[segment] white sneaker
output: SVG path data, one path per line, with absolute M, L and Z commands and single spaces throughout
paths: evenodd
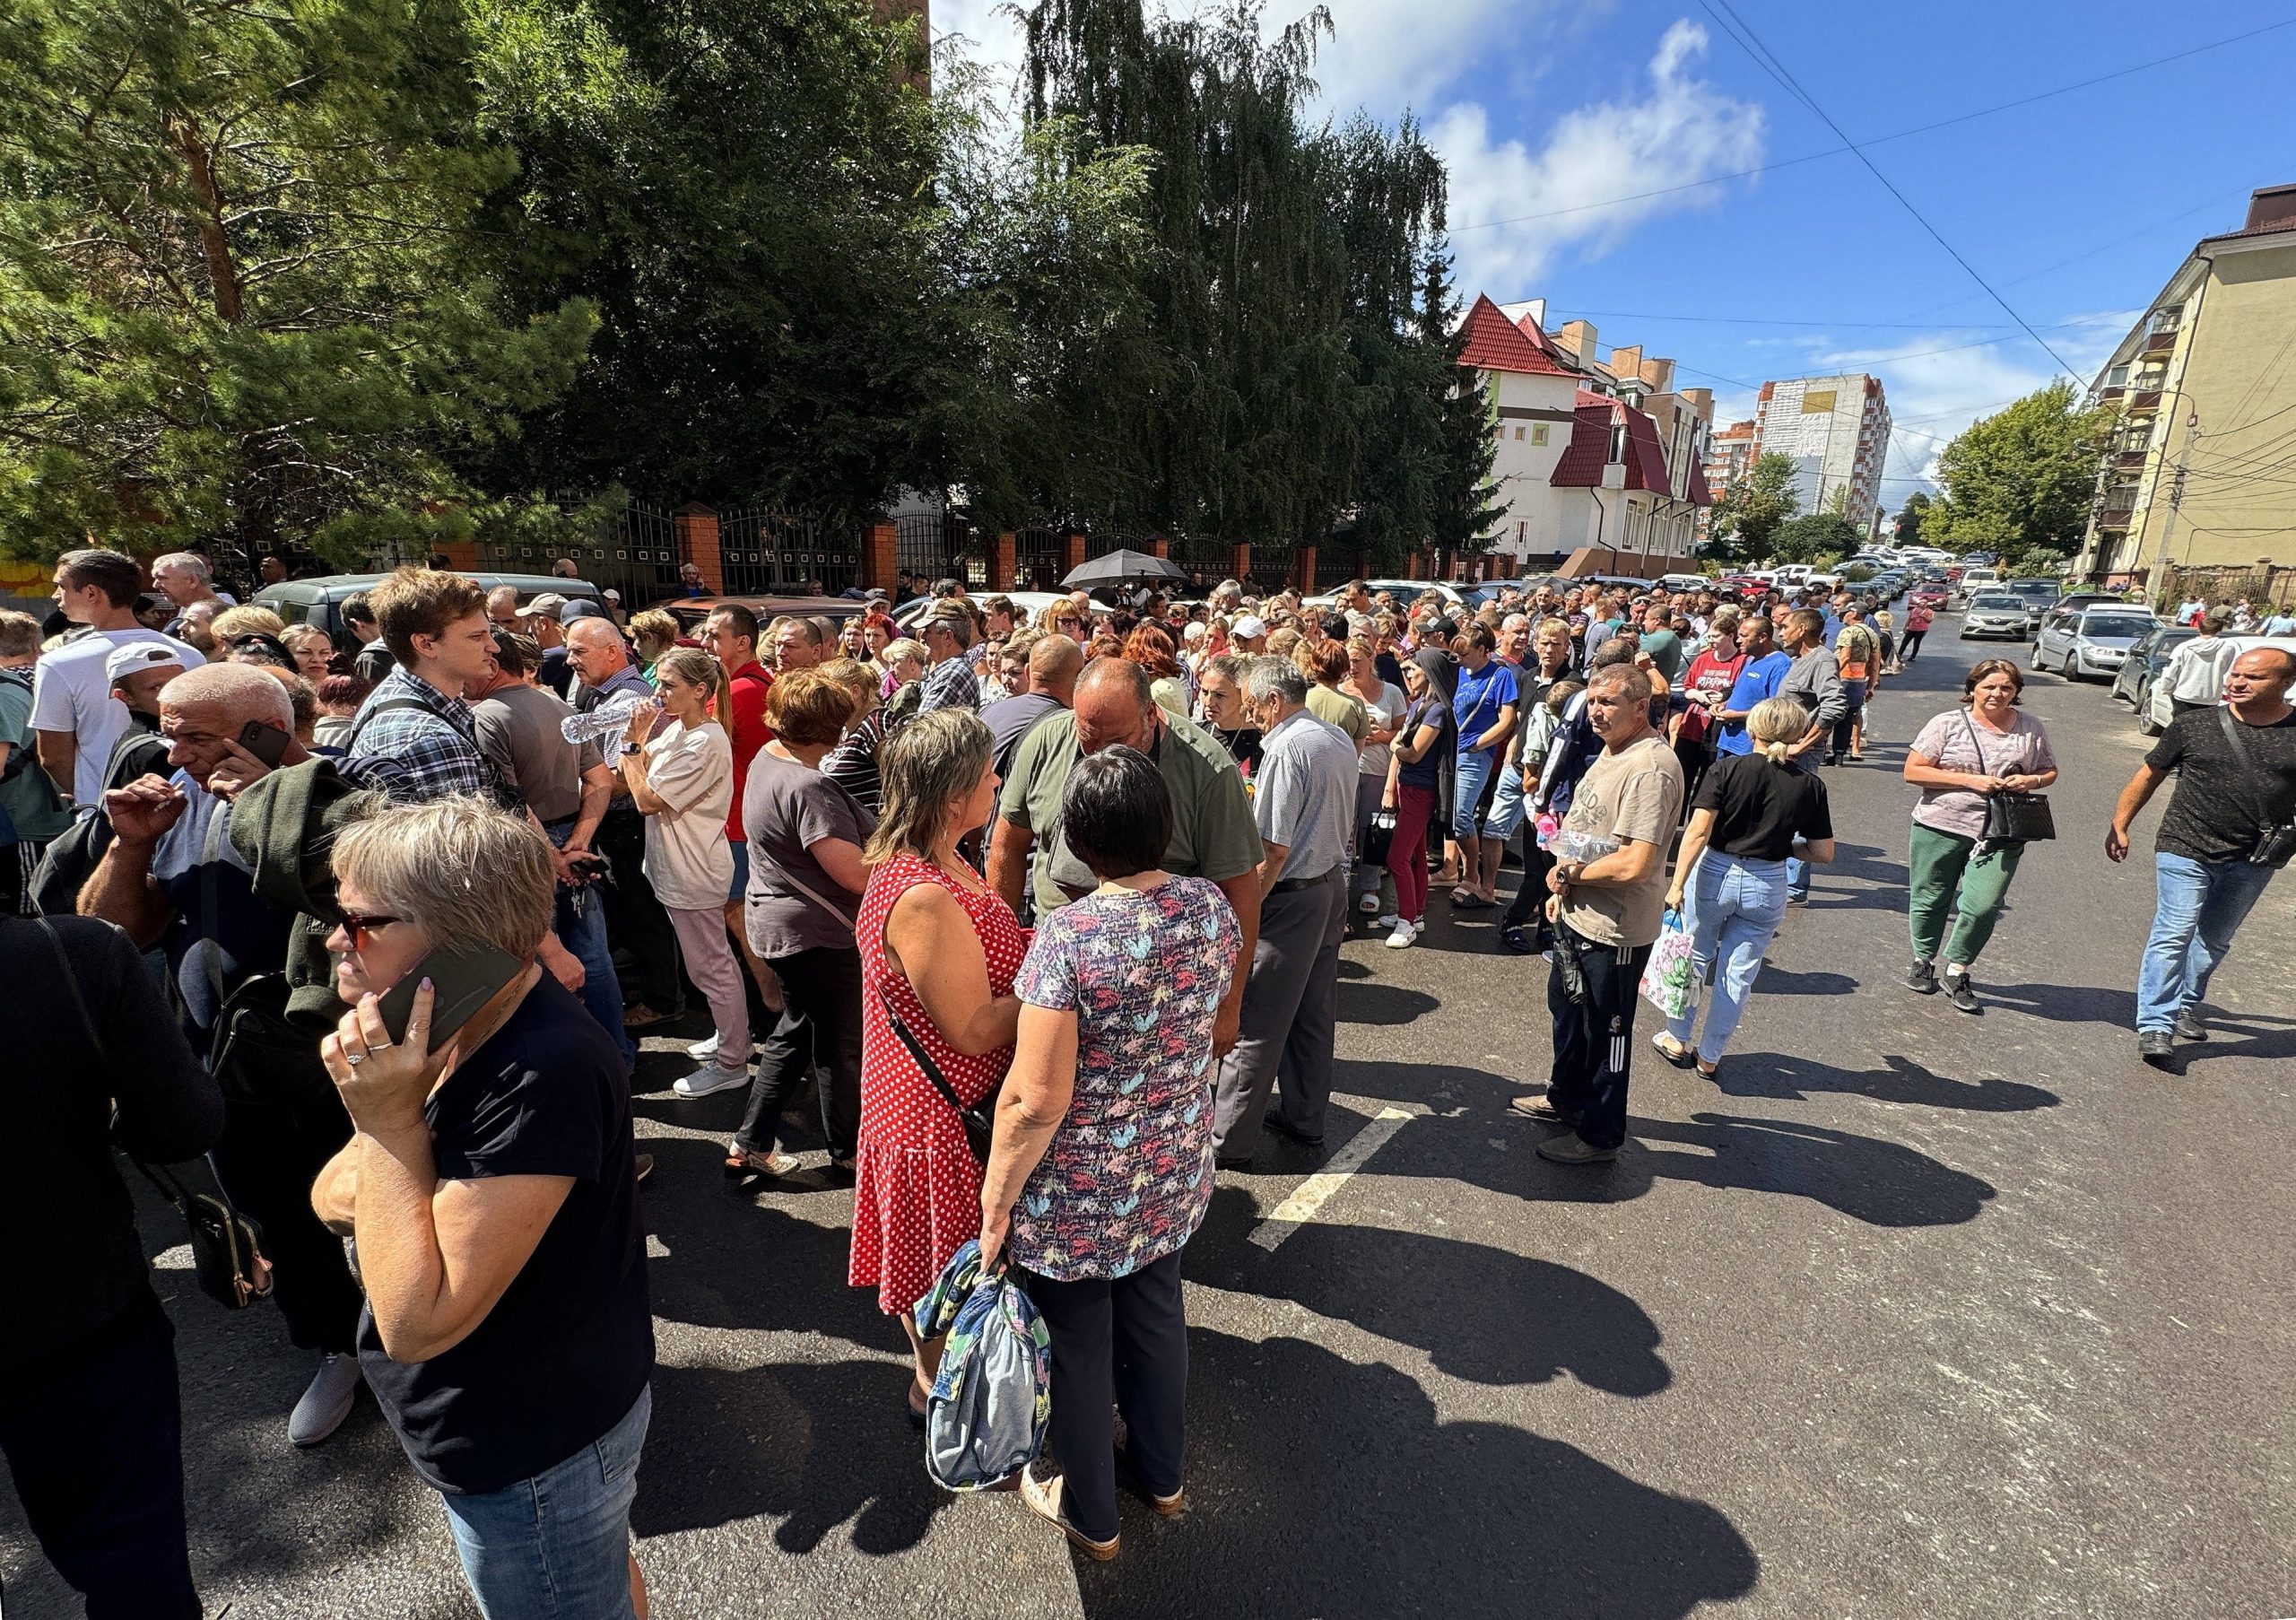
M 1376 892 L 1370 892 L 1362 894 L 1359 903 L 1359 909 L 1361 913 L 1368 916 L 1376 916 L 1379 910 L 1379 897 Z
M 1389 912 L 1378 915 L 1373 919 L 1374 928 L 1391 929 L 1401 920 L 1399 913 Z
M 718 1034 L 714 1033 L 701 1041 L 692 1043 L 686 1049 L 690 1058 L 699 1063 L 707 1063 L 715 1058 L 719 1044 Z
M 672 1091 L 680 1098 L 691 1099 L 702 1097 L 748 1084 L 750 1077 L 746 1064 L 728 1069 L 712 1062 L 674 1082 Z
M 364 1378 L 355 1354 L 339 1353 L 326 1354 L 317 1373 L 291 1412 L 288 1425 L 288 1437 L 293 1445 L 302 1448 L 317 1445 L 331 1436 L 348 1415 Z
M 1406 920 L 1398 919 L 1392 932 L 1384 943 L 1387 948 L 1399 949 L 1407 947 L 1413 944 L 1422 931 L 1420 927 Z

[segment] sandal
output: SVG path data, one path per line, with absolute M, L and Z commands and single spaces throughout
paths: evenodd
M 791 1175 L 795 1168 L 790 1160 L 779 1154 L 744 1150 L 736 1145 L 729 1148 L 724 1165 L 725 1175 L 730 1180 L 739 1181 L 757 1174 L 778 1179 Z
M 1120 1549 L 1120 1536 L 1101 1542 L 1087 1537 L 1062 1517 L 1059 1510 L 1064 1481 L 1058 1475 L 1048 1480 L 1040 1480 L 1024 1468 L 1020 1476 L 1019 1494 L 1028 1508 L 1057 1527 L 1073 1545 L 1095 1561 L 1105 1562 L 1115 1558 Z
M 929 1407 L 929 1392 L 912 1378 L 907 1395 L 907 1413 L 911 1426 L 921 1431 L 926 1426 Z
M 1669 1035 L 1661 1032 L 1652 1037 L 1652 1045 L 1663 1058 L 1675 1067 L 1686 1069 L 1696 1066 L 1696 1055 L 1692 1050 L 1674 1042 Z

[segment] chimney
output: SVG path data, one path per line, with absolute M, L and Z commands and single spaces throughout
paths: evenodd
M 2253 190 L 2244 229 L 2281 222 L 2296 217 L 2296 184 L 2286 184 Z
M 1613 376 L 1622 381 L 1642 381 L 1641 356 L 1643 348 L 1638 344 L 1614 349 L 1609 363 Z
M 1641 375 L 1656 393 L 1673 392 L 1674 363 L 1670 358 L 1654 358 L 1641 363 Z
M 1595 362 L 1596 328 L 1586 320 L 1572 320 L 1564 324 L 1554 337 L 1569 352 L 1582 369 L 1590 369 Z

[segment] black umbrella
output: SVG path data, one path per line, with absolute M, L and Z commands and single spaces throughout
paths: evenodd
M 1070 572 L 1062 581 L 1063 586 L 1087 588 L 1141 579 L 1187 580 L 1187 573 L 1169 560 L 1130 550 L 1119 550 L 1090 560 Z

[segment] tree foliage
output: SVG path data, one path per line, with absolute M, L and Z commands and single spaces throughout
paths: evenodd
M 1922 527 L 1932 503 L 1931 499 L 1926 492 L 1916 490 L 1910 493 L 1896 516 L 1895 544 L 1905 547 L 1921 543 Z
M 1856 551 L 1865 538 L 1865 530 L 1839 513 L 1829 511 L 1795 517 L 1779 525 L 1771 536 L 1769 554 L 1779 562 L 1809 563 L 1837 560 Z
M 1792 458 L 1780 453 L 1759 455 L 1744 476 L 1735 480 L 1713 509 L 1709 550 L 1726 562 L 1754 562 L 1770 554 L 1773 536 L 1781 525 L 1799 512 L 1799 497 L 1795 486 L 1795 469 Z
M 2031 567 L 2072 550 L 2084 530 L 2104 449 L 2115 415 L 2110 406 L 2083 410 L 2074 385 L 2060 380 L 1964 429 L 1941 454 L 1938 475 L 1939 494 L 1920 526 L 1926 543 L 1958 553 L 1977 550 L 1995 552 L 2013 568 Z
M 509 315 L 470 248 L 483 206 L 516 165 L 480 133 L 464 13 L 416 0 L 282 0 L 263 8 L 223 0 L 22 0 L 0 14 L 0 542 L 20 554 L 49 554 L 93 536 L 263 550 L 285 538 L 351 558 L 390 540 L 422 545 L 505 517 L 511 502 L 474 501 L 448 463 L 457 449 L 499 439 L 567 385 L 595 319 L 581 299 L 539 301 Z

